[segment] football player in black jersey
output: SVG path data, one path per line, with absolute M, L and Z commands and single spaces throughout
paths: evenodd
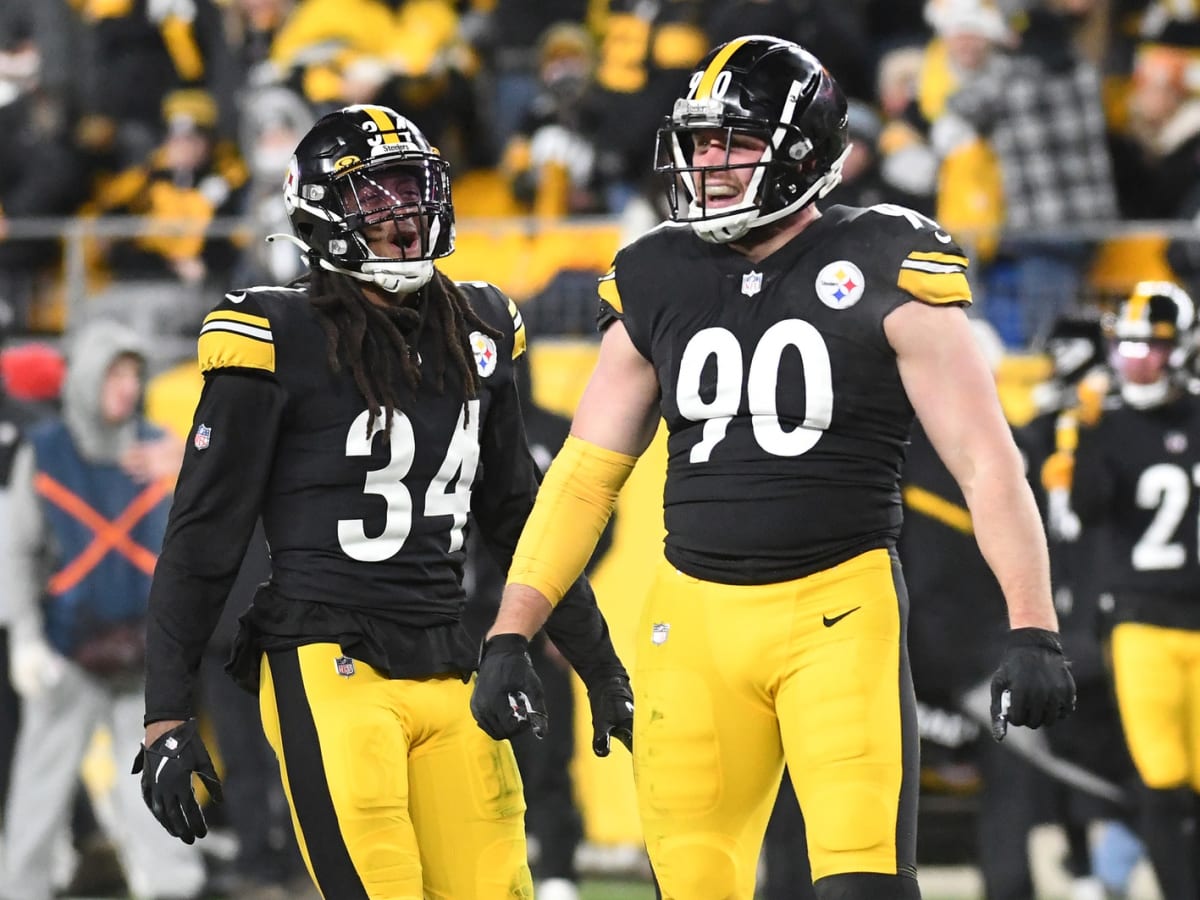
M 1200 551 L 1197 520 L 1200 515 L 1200 397 L 1186 387 L 1182 365 L 1190 346 L 1195 313 L 1191 298 L 1177 285 L 1167 282 L 1142 282 L 1121 306 L 1112 330 L 1110 359 L 1119 387 L 1119 404 L 1108 406 L 1093 429 L 1080 429 L 1070 496 L 1071 508 L 1098 545 L 1096 581 L 1113 597 L 1111 655 L 1120 720 L 1143 790 L 1140 805 L 1140 829 L 1165 898 L 1200 899 L 1200 866 L 1195 847 L 1200 786 Z
M 666 543 L 638 633 L 634 759 L 640 815 L 652 864 L 668 900 L 749 900 L 753 895 L 758 851 L 785 758 L 804 814 L 816 893 L 821 899 L 918 897 L 915 865 L 917 737 L 905 644 L 905 591 L 894 549 L 902 513 L 898 481 L 914 410 L 964 493 L 982 550 L 1005 594 L 1011 629 L 992 689 L 996 725 L 1044 725 L 1070 712 L 1074 688 L 1057 639 L 1043 530 L 987 366 L 975 345 L 963 307 L 971 300 L 962 249 L 935 222 L 897 206 L 819 210 L 814 202 L 837 182 L 847 146 L 846 99 L 819 61 L 795 43 L 753 35 L 722 44 L 704 59 L 659 134 L 661 170 L 673 179 L 673 220 L 620 251 L 599 288 L 602 350 L 573 422 L 572 435 L 550 468 L 514 559 L 500 612 L 487 644 L 535 632 L 580 571 L 623 483 L 665 417 L 669 460 L 664 493 Z M 472 709 L 527 683 L 511 674 L 525 663 L 484 653 Z
M 305 863 L 324 897 L 466 900 L 533 896 L 526 856 L 521 783 L 509 743 L 492 741 L 474 725 L 467 707 L 479 650 L 461 625 L 464 528 L 470 515 L 505 569 L 535 496 L 539 472 L 526 443 L 512 363 L 525 349 L 524 329 L 516 306 L 489 283 L 455 283 L 435 269 L 434 260 L 453 251 L 454 227 L 447 166 L 413 123 L 384 107 L 361 104 L 326 115 L 300 141 L 286 176 L 283 201 L 312 273 L 298 287 L 258 287 L 230 294 L 206 317 L 198 340 L 205 381 L 149 603 L 145 744 L 136 761 L 147 803 L 166 828 L 189 844 L 207 830 L 190 785 L 193 771 L 215 790 L 219 786 L 194 721 L 193 689 L 200 660 L 260 514 L 271 553 L 271 575 L 242 619 L 229 671 L 259 696 L 264 728 L 278 757 Z M 587 583 L 580 580 L 546 624 L 548 633 L 587 684 L 597 727 L 596 752 L 607 754 L 610 734 L 628 738 L 633 713 L 628 681 Z M 503 700 L 508 714 L 544 726 L 543 710 L 518 689 Z

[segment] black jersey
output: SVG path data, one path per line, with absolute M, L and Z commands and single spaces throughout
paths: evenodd
M 1200 555 L 1197 519 L 1200 514 L 1200 397 L 1187 393 L 1157 408 L 1142 410 L 1115 403 L 1094 428 L 1081 430 L 1070 502 L 1085 528 L 1097 528 L 1099 580 L 1102 589 L 1114 593 L 1116 619 L 1173 627 L 1200 629 Z
M 271 575 L 246 615 L 233 675 L 252 686 L 260 652 L 319 641 L 338 642 L 347 654 L 398 678 L 473 671 L 479 650 L 461 625 L 464 532 L 470 515 L 505 571 L 536 494 L 539 473 L 526 441 L 512 364 L 525 348 L 524 328 L 515 304 L 490 284 L 459 284 L 476 314 L 495 334 L 473 331 L 468 336 L 481 385 L 477 397 L 468 399 L 459 371 L 447 360 L 439 387 L 434 364 L 441 336 L 424 327 L 411 336 L 423 376 L 414 396 L 401 403 L 386 434 L 381 410 L 369 434 L 367 405 L 347 367 L 335 372 L 328 362 L 328 338 L 306 289 L 262 288 L 232 293 L 205 318 L 198 343 L 205 381 L 151 593 L 147 720 L 183 717 L 190 711 L 190 679 L 243 557 L 248 540 L 260 514 L 271 557 Z M 585 584 L 569 593 L 546 626 L 572 662 L 571 638 L 616 660 L 593 597 Z
M 933 304 L 969 304 L 965 254 L 936 223 L 909 210 L 887 205 L 864 209 L 835 206 L 767 259 L 755 264 L 727 247 L 705 243 L 684 227 L 662 226 L 621 251 L 600 285 L 600 327 L 620 318 L 637 350 L 655 366 L 661 390 L 661 410 L 669 429 L 669 458 L 664 497 L 667 559 L 692 576 L 728 583 L 766 583 L 800 577 L 896 540 L 902 517 L 898 480 L 913 416 L 882 321 L 894 308 L 913 299 Z

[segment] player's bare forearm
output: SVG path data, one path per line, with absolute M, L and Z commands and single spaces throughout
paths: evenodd
M 1055 631 L 1058 627 L 1051 594 L 1048 554 L 1044 531 L 1031 490 L 1023 477 L 1011 471 L 992 472 L 985 469 L 980 470 L 965 491 L 980 550 L 1000 584 L 1006 600 L 1011 628 L 1035 627 Z
M 553 608 L 549 600 L 534 588 L 520 584 L 508 584 L 505 589 L 500 608 L 494 623 L 488 633 L 489 638 L 496 634 L 517 633 L 531 639 L 542 627 L 548 618 Z

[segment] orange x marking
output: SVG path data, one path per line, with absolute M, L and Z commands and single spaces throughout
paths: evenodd
M 131 531 L 160 501 L 171 489 L 171 480 L 162 479 L 152 483 L 136 496 L 116 519 L 109 521 L 76 494 L 45 473 L 35 475 L 34 485 L 37 492 L 94 532 L 94 538 L 85 550 L 53 575 L 48 586 L 53 595 L 60 595 L 74 587 L 95 568 L 111 549 L 118 551 L 149 576 L 153 573 L 158 556 L 130 538 Z

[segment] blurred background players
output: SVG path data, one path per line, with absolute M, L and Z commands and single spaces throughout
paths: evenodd
M 1111 329 L 1111 361 L 1120 401 L 1107 406 L 1096 425 L 1080 432 L 1071 485 L 1071 505 L 1085 531 L 1095 529 L 1100 586 L 1112 596 L 1112 664 L 1122 727 L 1141 785 L 1139 827 L 1165 898 L 1191 900 L 1200 896 L 1200 856 L 1196 853 L 1200 747 L 1200 698 L 1196 672 L 1200 670 L 1200 610 L 1195 601 L 1200 585 L 1197 521 L 1200 509 L 1200 396 L 1189 390 L 1182 365 L 1192 343 L 1195 312 L 1192 300 L 1177 284 L 1144 281 L 1122 305 Z

